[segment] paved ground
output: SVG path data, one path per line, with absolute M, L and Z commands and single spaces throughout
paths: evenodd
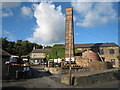
M 33 72 L 32 71 L 33 75 L 31 79 L 27 79 L 16 81 L 7 81 L 6 83 L 6 81 L 2 83 L 3 85 L 4 90 L 7 88 L 12 88 L 10 87 L 14 88 L 12 87 L 17 88 L 23 88 L 21 89 L 30 88 L 118 88 L 118 81 L 114 81 L 102 84 L 91 85 L 89 86 L 90 85 L 82 86 L 68 86 L 61 83 L 60 82 L 60 77 L 63 75 L 53 75 L 48 72 L 47 72 L 43 70 L 42 69 L 42 68 L 38 66 L 34 66 L 33 68 L 32 66 Z

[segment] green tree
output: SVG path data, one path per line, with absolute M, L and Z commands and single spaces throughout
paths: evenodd
M 15 42 L 8 41 L 7 38 L 2 38 L 1 36 L 0 40 L 2 44 L 2 49 L 6 51 L 11 54 L 16 55 L 26 55 L 30 53 L 33 49 L 33 48 L 35 45 L 37 49 L 43 48 L 41 47 L 43 46 L 36 43 L 32 43 L 26 40 L 25 41 L 19 40 L 18 40 Z
M 60 58 L 64 58 L 65 54 L 65 49 L 61 47 L 63 45 L 61 44 L 55 44 L 52 48 L 52 52 L 46 53 L 46 57 L 47 55 L 50 56 L 46 58 L 48 59 L 53 59 Z
M 3 48 L 6 52 L 7 50 L 6 49 L 9 42 L 8 43 L 7 38 L 1 38 L 2 44 L 2 50 Z

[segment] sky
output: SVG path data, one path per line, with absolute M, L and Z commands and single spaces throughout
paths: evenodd
M 65 9 L 69 7 L 73 7 L 73 13 L 74 33 L 74 42 L 75 44 L 92 43 L 100 43 L 113 42 L 119 45 L 118 40 L 118 3 L 116 2 L 47 2 L 43 1 L 41 2 L 2 2 L 2 6 L 1 11 L 2 9 L 2 37 L 6 37 L 10 41 L 22 40 L 26 40 L 40 44 L 47 45 L 60 44 L 64 44 L 65 42 Z

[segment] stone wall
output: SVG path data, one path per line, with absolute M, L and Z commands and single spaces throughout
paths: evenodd
M 73 84 L 76 85 L 87 85 L 85 84 L 89 85 L 91 84 L 100 83 L 109 82 L 115 80 L 119 80 L 120 78 L 119 74 L 120 76 L 120 71 L 118 70 L 112 70 L 110 71 L 100 73 L 92 74 L 91 74 L 87 76 L 79 76 L 75 77 L 74 75 L 74 80 Z M 118 78 L 118 76 L 119 76 L 119 77 Z
M 80 86 L 93 84 L 107 82 L 115 80 L 119 80 L 120 78 L 120 70 L 116 69 L 112 69 L 110 70 L 105 70 L 93 72 L 92 70 L 92 72 L 88 72 L 83 74 L 82 73 L 74 74 L 72 76 L 72 80 L 71 78 L 72 81 L 72 85 L 76 85 Z M 66 75 L 61 78 L 61 82 L 67 85 L 69 85 L 69 75 Z
M 84 68 L 89 66 L 89 64 L 90 60 L 88 58 L 79 56 L 74 57 L 76 58 L 76 65 L 77 65 Z
M 103 70 L 107 69 L 112 68 L 112 64 L 110 63 L 109 63 L 102 61 L 92 61 L 85 57 L 79 56 L 77 56 L 76 59 L 76 64 L 84 68 L 87 68 L 91 70 Z
M 48 71 L 52 74 L 68 74 L 69 72 L 69 68 L 65 68 L 63 69 L 59 67 L 54 68 L 56 67 L 46 67 L 44 68 L 47 72 Z M 72 68 L 71 72 L 73 73 L 80 72 L 85 72 L 89 70 L 78 68 Z
M 92 70 L 105 70 L 111 68 L 112 68 L 112 64 L 107 62 L 96 61 L 93 61 L 89 62 L 89 69 Z

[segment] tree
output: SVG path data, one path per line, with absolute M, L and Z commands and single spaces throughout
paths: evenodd
M 2 48 L 6 51 L 7 46 L 9 42 L 6 40 L 8 38 L 1 38 L 2 44 Z
M 50 56 L 46 58 L 50 59 L 63 58 L 64 58 L 65 54 L 65 49 L 61 47 L 63 45 L 61 44 L 55 44 L 52 48 L 52 52 L 46 53 L 46 57 L 48 55 Z
M 0 40 L 2 43 L 2 49 L 6 51 L 11 54 L 16 55 L 21 55 L 19 56 L 24 55 L 26 55 L 30 53 L 33 49 L 34 45 L 35 46 L 39 49 L 42 48 L 42 45 L 40 45 L 36 43 L 32 43 L 26 40 L 25 41 L 19 40 L 18 40 L 15 42 L 8 41 L 7 38 L 0 38 Z

